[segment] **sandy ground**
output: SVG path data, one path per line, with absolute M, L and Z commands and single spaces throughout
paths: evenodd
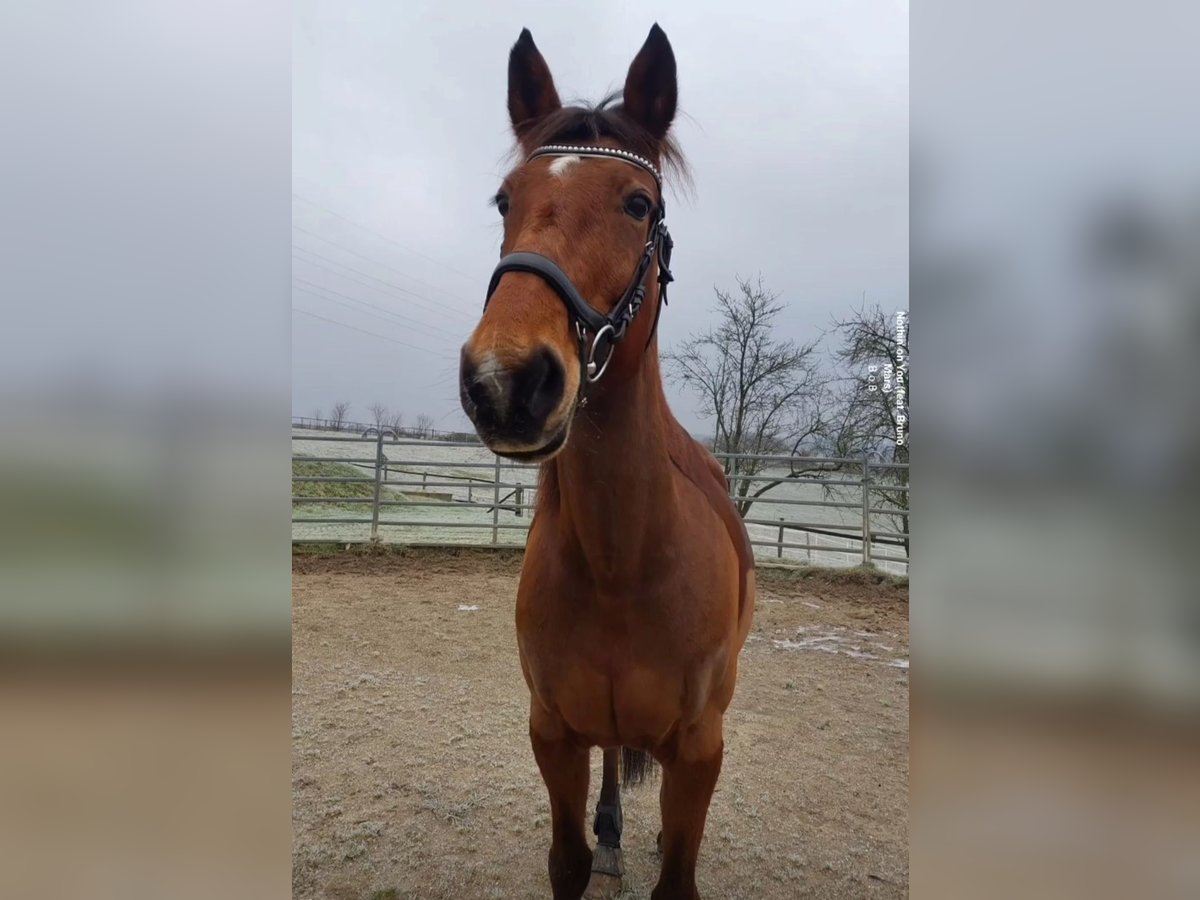
M 545 860 L 550 838 L 548 802 L 527 741 L 528 694 L 519 670 L 512 617 L 520 557 L 489 552 L 413 552 L 385 557 L 296 558 L 294 562 L 293 695 L 294 897 L 346 900 L 550 897 Z M 726 718 L 726 755 L 701 850 L 698 884 L 706 898 L 887 898 L 907 896 L 908 659 L 907 590 L 890 585 L 853 583 L 833 576 L 782 577 L 761 571 L 755 626 L 744 652 L 737 693 Z M 647 898 L 657 876 L 658 789 L 649 784 L 624 795 L 626 880 L 621 899 Z M 599 790 L 599 750 L 593 751 L 592 803 Z

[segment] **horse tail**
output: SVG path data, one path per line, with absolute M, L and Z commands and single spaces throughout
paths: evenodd
M 628 788 L 640 784 L 653 776 L 655 769 L 655 760 L 649 752 L 628 747 L 622 747 L 621 758 L 621 787 Z

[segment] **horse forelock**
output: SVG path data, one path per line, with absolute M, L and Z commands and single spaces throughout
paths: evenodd
M 688 188 L 691 184 L 691 174 L 686 160 L 672 133 L 659 139 L 626 115 L 622 104 L 618 102 L 621 95 L 617 92 L 607 96 L 598 103 L 564 106 L 546 115 L 524 133 L 517 151 L 528 151 L 547 144 L 591 144 L 613 141 L 620 147 L 655 161 L 659 167 L 674 176 Z

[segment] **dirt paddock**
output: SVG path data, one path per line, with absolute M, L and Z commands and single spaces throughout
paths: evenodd
M 408 552 L 382 556 L 295 557 L 293 567 L 293 896 L 339 900 L 550 897 L 545 861 L 550 841 L 548 801 L 527 741 L 528 694 L 520 673 L 512 619 L 520 556 L 483 552 Z M 890 583 L 822 573 L 785 576 L 761 570 L 754 629 L 743 653 L 737 692 L 726 718 L 726 755 L 702 846 L 697 882 L 705 898 L 887 898 L 907 896 L 908 658 L 907 589 Z M 649 784 L 624 794 L 626 879 L 621 899 L 647 898 L 657 877 L 658 787 Z M 594 750 L 590 807 L 598 793 L 600 753 Z

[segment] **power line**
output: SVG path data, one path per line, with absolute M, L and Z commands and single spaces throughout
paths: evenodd
M 350 271 L 400 292 L 408 296 L 401 297 L 314 261 L 302 256 L 298 258 L 303 262 L 360 285 L 379 292 L 390 298 L 413 304 L 440 315 L 453 315 L 469 323 L 476 318 L 437 300 L 411 291 L 405 288 L 323 255 L 297 244 L 292 244 L 293 251 L 311 255 L 340 268 Z
M 401 276 L 431 289 L 445 294 L 449 297 L 468 303 L 465 299 L 444 289 L 412 276 L 397 268 L 316 233 L 293 224 L 293 230 L 309 235 L 351 254 L 359 257 L 367 261 L 395 272 Z
M 454 307 L 438 303 L 438 301 L 413 292 L 401 286 L 377 277 L 297 244 L 293 244 L 293 249 L 311 255 L 385 285 L 410 296 L 420 305 L 424 305 L 430 311 L 445 315 L 451 313 L 468 322 L 473 321 L 475 317 L 464 312 Z M 380 290 L 370 285 L 307 259 L 300 257 L 302 261 L 374 290 Z M 423 304 L 419 302 L 424 300 L 426 304 L 439 304 L 432 306 Z
M 327 287 L 301 278 L 296 278 L 300 283 L 309 286 L 305 288 L 293 283 L 294 288 L 332 302 L 341 302 L 314 292 L 309 288 L 316 288 L 358 304 L 365 306 L 419 327 L 439 332 L 446 337 L 454 339 L 460 336 L 421 321 L 370 303 Z
M 293 290 L 303 292 L 313 297 L 337 304 L 352 311 L 363 315 L 367 315 L 385 322 L 392 325 L 396 325 L 404 327 L 409 327 L 406 323 L 398 322 L 383 315 L 356 308 L 348 303 L 333 297 L 326 296 L 293 283 Z M 422 334 L 417 336 L 422 338 L 427 337 L 427 335 Z M 435 336 L 428 336 L 431 340 Z
M 306 203 L 355 227 L 368 232 L 398 247 L 407 252 L 423 258 L 447 269 L 474 283 L 477 280 L 448 263 L 437 259 L 415 250 L 387 236 L 376 230 L 350 219 L 343 215 L 327 208 L 300 194 L 293 191 L 292 196 Z
M 293 311 L 364 334 L 375 337 L 412 349 L 428 353 L 443 359 L 447 358 L 435 353 L 429 349 L 409 344 L 381 334 L 364 329 L 336 320 L 325 317 L 297 307 L 293 307 Z

